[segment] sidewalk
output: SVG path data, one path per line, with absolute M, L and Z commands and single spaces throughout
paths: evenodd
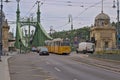
M 0 80 L 10 80 L 10 77 L 8 65 L 8 60 L 7 62 L 8 58 L 9 58 L 17 53 L 9 53 L 9 56 L 1 56 L 2 62 L 0 62 Z

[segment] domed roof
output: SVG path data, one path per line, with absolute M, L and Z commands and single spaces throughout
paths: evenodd
M 110 17 L 106 14 L 102 12 L 103 13 L 98 14 L 95 19 L 95 20 L 102 19 L 107 20 L 105 19 L 110 20 Z

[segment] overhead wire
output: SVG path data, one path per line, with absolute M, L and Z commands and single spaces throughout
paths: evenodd
M 27 16 L 32 10 L 35 6 L 36 4 L 36 2 L 35 2 L 31 9 L 27 12 L 25 16 Z M 68 2 L 64 1 L 57 1 L 57 0 L 54 2 L 58 2 L 71 3 L 79 3 L 77 2 L 70 2 L 66 1 Z M 49 3 L 51 4 L 47 3 L 43 3 L 46 4 L 53 5 L 57 5 L 58 7 L 58 4 L 54 3 Z M 86 8 L 83 12 L 79 13 L 81 14 L 85 12 L 88 8 Z M 70 5 L 73 7 L 77 6 L 79 5 L 72 5 L 74 4 Z M 60 5 L 65 6 L 70 6 L 68 5 L 64 5 L 60 4 Z M 44 2 L 46 1 L 44 0 L 43 0 Z M 84 6 L 79 6 L 82 7 Z M 90 6 L 93 7 L 95 6 Z M 91 3 L 90 2 L 90 4 L 91 4 Z
M 101 1 L 100 1 L 96 3 L 92 5 L 91 5 L 83 10 L 83 11 L 78 14 L 74 19 L 78 17 L 88 10 L 89 9 L 96 6 L 97 5 L 101 3 Z
M 36 5 L 37 3 L 37 1 L 35 1 L 35 2 L 28 12 L 27 12 L 25 16 L 29 15 L 29 14 Z M 47 0 L 41 0 L 43 1 L 41 5 L 40 6 Z M 41 2 L 41 1 L 40 0 L 40 2 Z M 34 12 L 35 12 L 35 11 L 34 10 Z
M 60 26 L 59 26 L 55 28 L 62 27 L 63 27 L 69 24 L 69 23 L 70 22 L 66 23 Z
M 25 15 L 26 16 L 30 13 L 35 6 L 36 5 L 36 1 L 30 9 Z
M 90 8 L 95 6 L 101 3 L 101 1 L 98 2 L 86 8 L 80 13 L 79 12 L 79 16 L 78 14 L 77 16 L 72 19 L 74 19 L 78 18 L 78 17 Z M 67 23 L 61 26 L 58 27 L 63 27 L 69 24 L 70 23 Z
M 97 5 L 103 2 L 101 1 L 98 2 L 94 4 L 89 6 L 90 7 L 85 8 L 85 10 L 84 10 L 75 17 L 76 18 L 82 14 L 89 9 L 96 6 Z M 107 0 L 103 0 L 105 1 Z
M 76 19 L 85 12 L 89 9 L 93 7 L 94 7 L 102 2 L 103 1 L 100 1 L 92 5 L 90 5 L 90 6 L 86 8 L 80 13 L 75 17 L 72 19 L 75 20 Z M 67 25 L 62 25 L 64 26 L 60 26 L 63 27 Z M 103 0 L 105 1 L 107 0 Z M 67 24 L 69 24 L 68 22 Z
M 69 6 L 64 3 L 72 4 L 70 5 L 73 7 L 77 6 L 76 5 L 72 3 L 82 3 L 84 2 L 71 2 L 73 1 L 70 2 L 66 1 L 62 1 L 54 0 L 54 2 L 60 2 L 62 3 L 59 5 L 63 6 L 64 6 L 64 5 Z M 89 9 L 101 3 L 101 1 L 98 2 L 86 8 L 80 13 L 75 17 L 73 19 L 79 18 L 78 17 Z M 36 4 L 34 2 L 34 4 L 30 9 L 25 15 L 26 16 L 30 13 L 35 6 Z M 48 5 L 53 3 L 53 2 L 49 3 L 48 2 L 44 3 L 44 4 L 48 4 Z M 68 23 L 65 24 L 59 27 L 61 27 L 64 26 L 62 27 L 67 26 L 65 25 L 70 23 Z M 85 4 L 91 4 L 93 3 L 83 3 Z M 56 3 L 53 4 L 58 5 Z M 45 0 L 43 1 L 45 2 Z M 61 4 L 63 3 L 63 5 Z

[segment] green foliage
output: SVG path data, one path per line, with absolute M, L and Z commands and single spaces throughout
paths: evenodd
M 73 39 L 74 37 L 78 37 L 79 41 L 83 41 L 90 40 L 90 27 L 86 26 L 85 27 L 77 29 L 66 31 L 55 32 L 51 34 L 51 37 L 54 38 L 66 38 Z M 115 27 L 116 27 L 117 23 L 113 22 L 110 24 Z
M 54 38 L 68 38 L 72 40 L 75 36 L 76 37 L 80 40 L 78 41 L 85 41 L 90 39 L 90 27 L 85 27 L 77 29 L 66 31 L 56 32 L 50 35 Z

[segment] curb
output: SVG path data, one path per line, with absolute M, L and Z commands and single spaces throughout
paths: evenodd
M 0 62 L 0 80 L 10 80 L 9 68 L 8 63 L 8 59 L 12 56 L 1 56 L 2 62 Z
M 10 76 L 8 64 L 8 59 L 12 56 L 8 56 L 5 60 L 5 80 L 10 80 Z

